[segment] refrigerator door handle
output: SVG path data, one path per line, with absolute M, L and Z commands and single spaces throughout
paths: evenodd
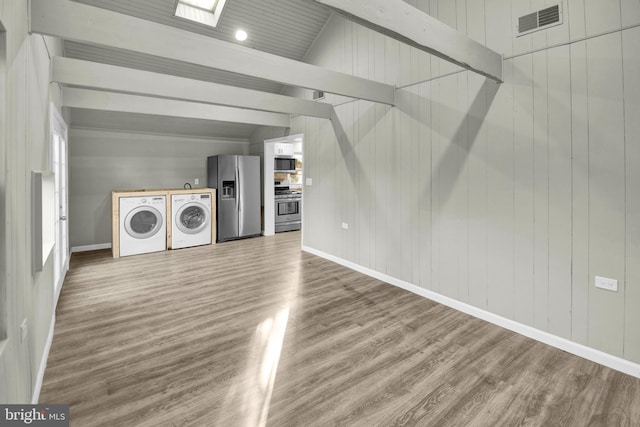
M 239 167 L 236 167 L 236 187 L 237 185 L 236 192 L 236 207 L 237 211 L 240 211 L 240 199 L 241 189 L 240 180 Z

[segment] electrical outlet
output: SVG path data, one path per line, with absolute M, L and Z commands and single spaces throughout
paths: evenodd
M 195 178 L 194 180 L 194 184 L 197 185 L 199 185 L 200 180 L 198 179 L 200 178 Z
M 312 178 L 306 178 L 306 185 L 308 186 L 312 186 Z
M 611 291 L 617 292 L 618 287 L 618 283 L 617 280 L 598 276 L 595 276 L 595 287 Z
M 342 229 L 348 230 L 349 228 L 349 224 L 345 222 L 342 222 Z
M 20 338 L 20 342 L 22 343 L 26 340 L 28 332 L 27 319 L 24 319 L 22 323 L 21 324 L 20 329 L 21 333 Z

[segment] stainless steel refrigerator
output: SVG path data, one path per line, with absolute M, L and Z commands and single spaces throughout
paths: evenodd
M 246 237 L 261 235 L 260 204 L 260 158 L 256 156 L 232 155 L 219 155 L 208 157 L 208 187 L 217 189 L 217 241 L 221 242 Z

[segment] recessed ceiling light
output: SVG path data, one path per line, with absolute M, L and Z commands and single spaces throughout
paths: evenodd
M 246 32 L 245 31 L 240 29 L 241 30 L 237 30 L 235 34 L 235 38 L 239 41 L 243 41 L 247 39 L 248 36 Z

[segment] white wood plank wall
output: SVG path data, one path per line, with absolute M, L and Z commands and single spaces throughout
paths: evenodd
M 336 106 L 337 124 L 318 119 L 296 118 L 292 131 L 305 133 L 305 173 L 314 183 L 305 189 L 305 245 L 565 338 L 640 363 L 640 202 L 640 4 L 635 0 L 562 0 L 563 25 L 515 39 L 517 17 L 556 3 L 548 0 L 414 0 L 410 3 L 505 55 L 505 84 L 498 85 L 334 15 L 306 59 L 315 64 L 398 86 L 396 108 L 338 97 L 326 97 Z M 596 274 L 619 280 L 617 294 L 594 288 Z

